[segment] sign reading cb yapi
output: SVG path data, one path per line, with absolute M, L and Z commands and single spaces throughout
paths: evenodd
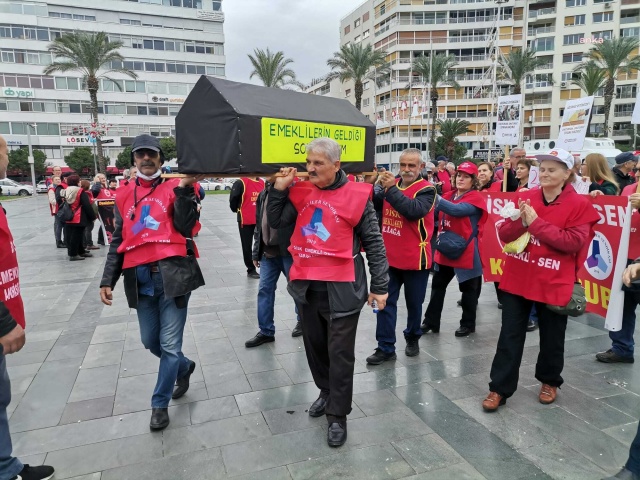
M 0 87 L 0 93 L 2 97 L 17 98 L 35 98 L 35 89 L 30 89 L 11 87 Z

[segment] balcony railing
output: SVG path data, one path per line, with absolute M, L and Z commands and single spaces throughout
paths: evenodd
M 554 15 L 556 12 L 556 8 L 544 8 L 542 9 L 534 10 L 530 10 L 529 13 L 529 18 L 536 18 L 540 16 L 547 15 Z
M 620 23 L 623 24 L 636 23 L 640 22 L 640 16 L 635 16 L 631 17 L 623 17 L 620 19 Z
M 554 26 L 550 26 L 548 27 L 544 27 L 533 29 L 529 29 L 527 33 L 529 37 L 530 36 L 535 36 L 541 34 L 549 33 L 553 33 L 555 32 L 555 28 Z

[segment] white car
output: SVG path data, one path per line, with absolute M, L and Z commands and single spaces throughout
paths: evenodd
M 48 191 L 48 187 L 46 183 L 46 181 L 42 181 L 38 183 L 36 187 L 36 193 L 47 193 Z
M 232 186 L 236 179 L 215 179 L 213 180 L 204 180 L 200 182 L 204 190 L 231 190 Z
M 33 195 L 33 187 L 30 185 L 23 185 L 9 179 L 2 179 L 0 182 L 0 187 L 2 190 L 2 195 L 15 195 L 22 196 Z

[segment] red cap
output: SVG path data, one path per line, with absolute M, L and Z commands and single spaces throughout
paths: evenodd
M 478 168 L 476 164 L 467 161 L 458 166 L 457 171 L 466 173 L 470 175 L 478 175 Z

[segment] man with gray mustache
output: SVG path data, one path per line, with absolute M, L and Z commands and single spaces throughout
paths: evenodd
M 404 150 L 400 157 L 400 178 L 395 178 L 391 172 L 383 172 L 379 178 L 384 190 L 375 191 L 374 204 L 382 207 L 382 234 L 389 263 L 389 295 L 386 308 L 377 312 L 377 323 L 376 336 L 378 347 L 372 355 L 367 358 L 367 364 L 377 365 L 396 358 L 395 347 L 396 338 L 397 306 L 400 289 L 403 284 L 408 313 L 407 326 L 404 332 L 406 343 L 405 354 L 411 357 L 420 354 L 419 339 L 422 334 L 420 323 L 432 259 L 431 236 L 434 229 L 434 214 L 433 209 L 436 193 L 435 187 L 421 177 L 421 171 L 425 166 L 420 149 L 409 148 Z

